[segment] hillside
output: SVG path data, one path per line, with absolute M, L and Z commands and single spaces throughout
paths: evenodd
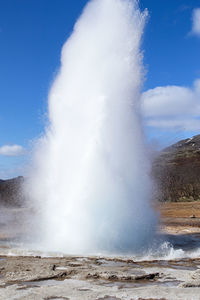
M 169 202 L 192 201 L 200 200 L 200 134 L 191 138 L 179 141 L 178 143 L 164 149 L 156 158 L 153 163 L 152 172 L 155 182 L 156 189 L 155 198 L 162 202 Z M 17 178 L 6 180 L 0 180 L 0 205 L 9 206 L 20 206 L 23 202 L 23 197 L 21 188 L 24 181 L 24 177 L 17 177 Z
M 183 201 L 193 201 L 200 200 L 200 134 L 191 138 L 179 141 L 179 142 L 171 146 L 164 149 L 154 161 L 153 166 L 153 175 L 155 179 L 157 186 L 157 197 L 159 201 L 170 201 L 174 202 Z
M 0 180 L 0 205 L 7 206 L 20 206 L 23 202 L 22 187 L 23 181 L 24 183 L 24 178 L 20 176 L 20 177 L 15 178 L 7 180 Z

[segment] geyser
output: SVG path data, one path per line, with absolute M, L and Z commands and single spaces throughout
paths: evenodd
M 149 175 L 150 167 L 141 126 L 139 111 L 140 107 L 140 90 L 143 76 L 142 57 L 140 50 L 141 38 L 147 13 L 139 10 L 137 1 L 121 0 L 94 0 L 89 2 L 75 26 L 72 34 L 64 45 L 62 50 L 60 70 L 50 91 L 49 98 L 49 122 L 44 135 L 37 143 L 35 153 L 34 164 L 28 187 L 33 202 L 38 210 L 38 220 L 40 237 L 47 250 L 56 250 L 71 253 L 91 253 L 109 251 L 114 253 L 135 251 L 144 247 L 151 238 L 155 221 L 154 213 L 150 205 L 152 190 L 152 184 Z

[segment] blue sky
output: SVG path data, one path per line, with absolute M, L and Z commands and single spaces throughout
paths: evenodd
M 83 0 L 75 0 L 71 1 L 61 0 L 0 0 L 0 143 L 0 178 L 11 177 L 23 173 L 23 166 L 32 141 L 42 133 L 46 117 L 46 108 L 49 89 L 59 67 L 61 47 L 72 31 L 74 24 L 87 1 Z M 195 28 L 194 11 L 200 7 L 200 0 L 140 0 L 141 9 L 148 8 L 149 16 L 143 40 L 144 62 L 147 71 L 146 80 L 144 84 L 144 91 L 152 89 L 151 93 L 144 94 L 144 104 L 150 94 L 152 100 L 149 106 L 149 110 L 144 112 L 146 125 L 145 129 L 149 142 L 159 147 L 167 145 L 179 139 L 199 133 L 198 100 L 200 104 L 200 84 L 198 80 L 200 76 L 200 32 L 198 32 L 198 14 Z M 174 105 L 174 112 L 169 111 L 164 115 L 159 104 L 155 110 L 155 104 L 158 99 L 161 104 L 165 102 L 165 107 Z M 22 148 L 5 148 L 5 145 L 18 145 Z M 186 87 L 186 89 L 173 89 L 173 86 L 180 87 Z M 179 106 L 184 111 L 180 116 L 179 112 Z M 164 87 L 160 90 L 155 90 L 156 87 Z M 185 99 L 183 105 L 179 99 Z M 172 99 L 168 106 L 167 99 Z

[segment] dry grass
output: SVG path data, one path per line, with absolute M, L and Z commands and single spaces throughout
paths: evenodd
M 160 211 L 160 224 L 164 226 L 165 230 L 170 231 L 168 232 L 173 232 L 177 231 L 179 233 L 183 232 L 182 233 L 186 230 L 188 230 L 192 233 L 195 227 L 196 232 L 199 232 L 200 226 L 200 201 L 195 201 L 197 202 L 176 202 L 159 203 L 156 208 L 157 211 Z
M 160 212 L 161 216 L 161 218 L 189 218 L 194 215 L 195 215 L 196 218 L 200 218 L 200 201 L 196 201 L 194 202 L 174 202 L 160 203 L 157 208 Z

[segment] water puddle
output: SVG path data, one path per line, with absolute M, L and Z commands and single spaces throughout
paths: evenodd
M 4 258 L 0 258 L 0 263 L 2 261 L 6 261 L 8 259 Z
M 48 279 L 50 280 L 45 280 L 31 281 L 27 281 L 26 283 L 26 281 L 18 283 L 18 286 L 20 286 L 16 289 L 20 290 L 18 289 L 36 288 L 43 286 L 52 286 L 63 285 L 65 282 L 65 280 L 60 280 Z
M 47 298 L 43 299 L 45 300 L 71 300 L 69 298 L 63 297 L 49 297 Z
M 65 271 L 69 270 L 69 268 L 67 267 L 55 267 L 56 270 Z
M 159 286 L 170 287 L 177 287 L 181 282 L 182 284 L 182 281 L 174 280 L 173 281 L 169 281 L 159 282 L 161 281 L 157 282 Z
M 112 282 L 100 281 L 99 284 L 108 287 L 117 287 L 118 289 L 135 288 L 144 287 L 152 285 L 168 287 L 177 287 L 181 282 L 182 281 L 174 280 L 159 281 L 151 280 L 136 280 L 138 281 L 126 282 Z

